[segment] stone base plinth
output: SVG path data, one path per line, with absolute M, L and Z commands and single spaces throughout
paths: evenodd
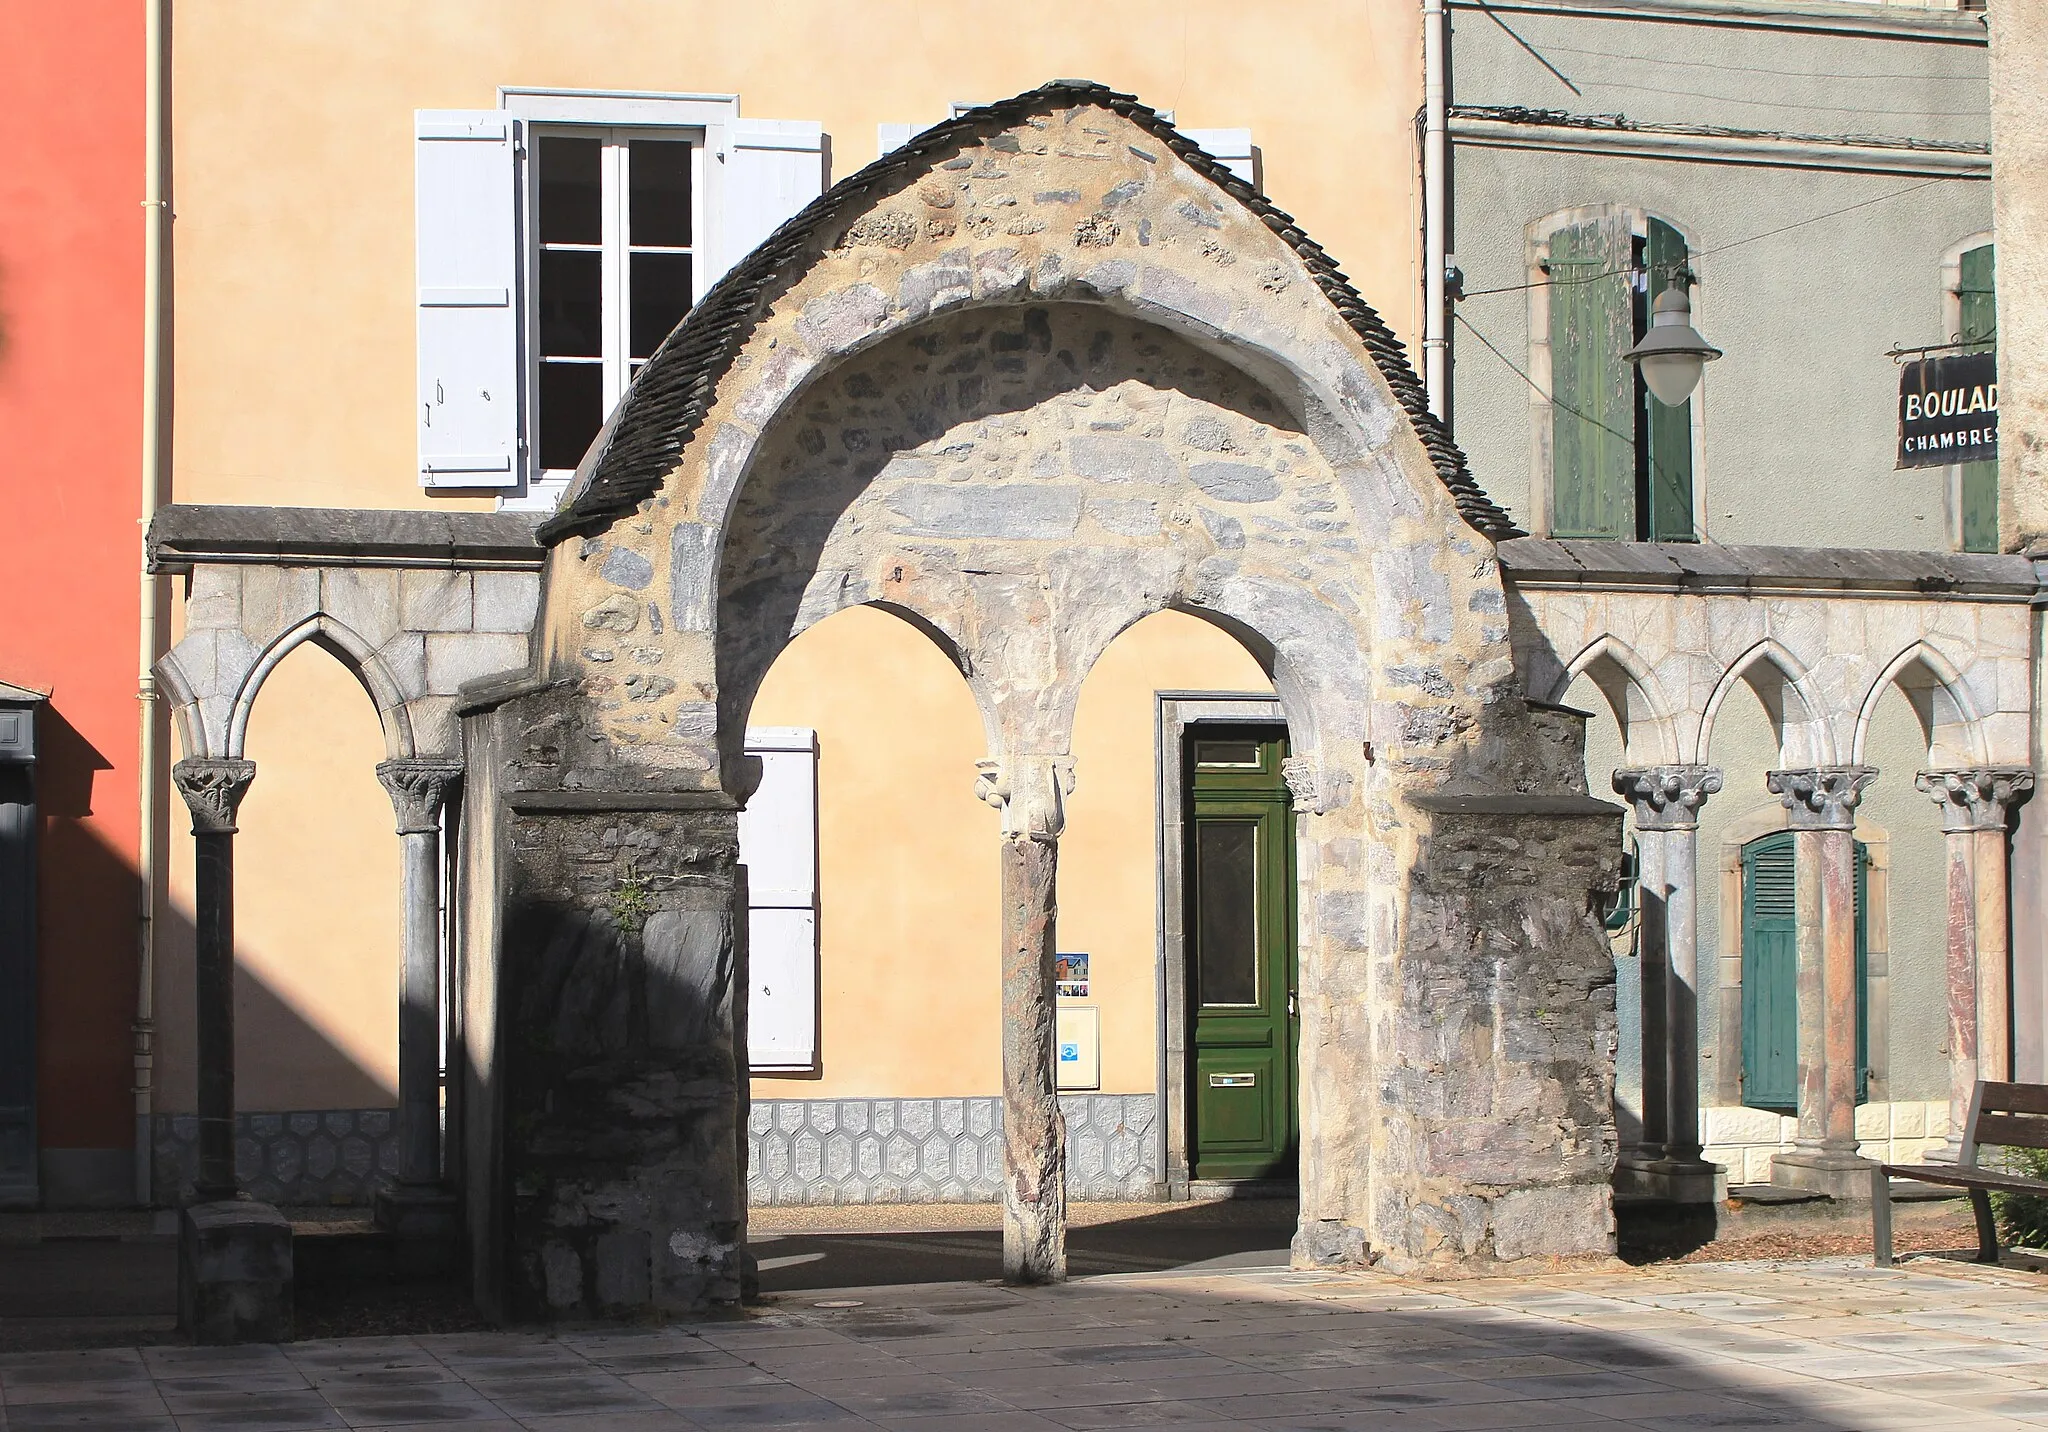
M 1617 1167 L 1614 1186 L 1617 1194 L 1677 1204 L 1714 1204 L 1723 1196 L 1725 1169 L 1716 1164 L 1700 1160 L 1659 1159 Z
M 1870 1197 L 1872 1162 L 1853 1154 L 1827 1151 L 1794 1150 L 1776 1155 L 1773 1161 L 1773 1184 L 1823 1194 L 1838 1201 L 1868 1201 Z
M 179 1318 L 181 1330 L 196 1343 L 214 1345 L 248 1342 L 283 1342 L 293 1338 L 293 1262 L 291 1225 L 275 1207 L 251 1201 L 236 1200 L 193 1205 L 182 1211 L 179 1230 Z

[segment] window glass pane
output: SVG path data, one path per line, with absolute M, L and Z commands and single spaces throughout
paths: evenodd
M 544 137 L 539 140 L 538 225 L 540 242 L 598 244 L 602 238 L 600 162 L 601 141 L 594 139 Z
M 1215 820 L 1198 822 L 1196 834 L 1196 927 L 1199 998 L 1203 1006 L 1256 1006 L 1259 1002 L 1256 899 L 1257 822 Z
M 635 253 L 631 255 L 631 291 L 630 358 L 648 358 L 689 309 L 692 295 L 692 256 L 685 254 L 657 254 Z
M 601 256 L 591 251 L 545 251 L 540 255 L 538 294 L 540 353 L 544 356 L 602 357 L 601 338 L 602 286 Z
M 603 368 L 597 363 L 542 362 L 539 366 L 539 459 L 542 469 L 574 469 L 603 424 Z
M 684 141 L 658 140 L 634 140 L 630 142 L 629 173 L 629 242 L 635 246 L 688 247 L 691 243 L 690 145 Z
M 1259 745 L 1255 742 L 1201 741 L 1197 743 L 1197 763 L 1204 766 L 1257 767 L 1260 763 Z

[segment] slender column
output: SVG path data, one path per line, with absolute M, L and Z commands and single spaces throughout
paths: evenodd
M 1657 947 L 1662 995 L 1661 1043 L 1653 1046 L 1649 1039 L 1649 969 L 1645 966 L 1644 1040 L 1646 1147 L 1651 1067 L 1661 1069 L 1663 1139 L 1656 1171 L 1666 1185 L 1665 1192 L 1683 1202 L 1713 1201 L 1716 1167 L 1703 1161 L 1699 1122 L 1697 886 L 1697 828 L 1699 808 L 1722 787 L 1722 772 L 1706 765 L 1671 765 L 1615 771 L 1613 788 L 1633 804 L 1639 848 L 1655 847 L 1655 863 L 1645 859 L 1639 883 L 1644 951 Z
M 441 1175 L 440 1124 L 440 963 L 439 836 L 441 808 L 463 769 L 459 762 L 416 758 L 385 761 L 376 772 L 393 800 L 402 847 L 401 991 L 398 1030 L 398 1087 L 399 1184 L 416 1186 L 438 1185 Z
M 1768 772 L 1769 789 L 1781 797 L 1794 832 L 1798 1023 L 1798 1115 L 1795 1152 L 1774 1159 L 1774 1181 L 1846 1198 L 1868 1198 L 1868 1162 L 1858 1157 L 1855 1124 L 1857 1010 L 1862 995 L 1855 980 L 1854 810 L 1877 771 L 1869 766 L 1837 766 Z
M 1064 824 L 1063 797 L 1074 788 L 1071 756 L 1028 755 L 1012 761 L 980 761 L 977 794 L 1004 814 L 1001 874 L 1003 959 L 1004 1275 L 1022 1284 L 1056 1282 L 1066 1279 L 1065 1127 L 1057 1096 L 1054 1038 L 1055 1015 L 1056 893 L 1058 838 Z
M 239 805 L 256 775 L 253 761 L 227 758 L 191 758 L 175 763 L 172 778 L 192 813 L 195 844 L 195 958 L 199 1164 L 194 1199 L 201 1204 L 232 1199 L 239 1193 L 234 1164 L 235 1066 L 234 1009 L 235 952 L 234 933 L 233 842 Z
M 2009 915 L 2010 848 L 2008 810 L 2033 789 L 2033 772 L 2020 768 L 1988 768 L 1977 773 L 1980 814 L 1974 833 L 1974 874 L 1976 905 L 1978 1023 L 1978 1054 L 1980 1078 L 1999 1082 L 2013 1079 Z

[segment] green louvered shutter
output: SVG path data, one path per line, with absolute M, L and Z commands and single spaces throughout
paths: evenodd
M 1694 539 L 1690 400 L 1674 408 L 1664 405 L 1639 383 L 1646 422 L 1648 462 L 1648 537 L 1656 541 L 1690 541 Z M 1656 296 L 1669 288 L 1684 288 L 1689 280 L 1688 251 L 1682 236 L 1670 225 L 1652 217 L 1648 222 L 1647 259 L 1649 274 L 1648 303 L 1653 307 Z
M 1635 534 L 1634 377 L 1620 355 L 1633 343 L 1629 284 L 1630 234 L 1619 220 L 1603 220 L 1568 226 L 1551 235 L 1549 262 L 1549 337 L 1552 367 L 1552 536 L 1564 537 L 1634 538 Z
M 1995 252 L 1989 244 L 1965 252 L 1961 257 L 1959 290 L 1961 317 L 1960 339 L 1970 346 L 1964 352 L 1994 351 L 1996 334 L 1995 287 Z M 1997 461 L 1968 463 L 1961 466 L 1961 518 L 1963 550 L 1971 552 L 1995 552 L 1999 549 L 1997 507 Z
M 1747 844 L 1743 850 L 1742 1002 L 1743 1104 L 1788 1114 L 1797 1111 L 1797 976 L 1793 837 L 1790 832 L 1778 832 Z
M 1789 1114 L 1797 1111 L 1797 979 L 1794 835 L 1783 830 L 1749 843 L 1743 850 L 1742 1004 L 1743 1014 L 1743 1104 Z M 1868 1032 L 1868 850 L 1862 842 L 1855 843 L 1855 948 L 1857 1103 L 1867 1102 L 1869 1071 Z

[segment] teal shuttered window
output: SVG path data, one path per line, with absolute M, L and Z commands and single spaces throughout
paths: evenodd
M 1797 982 L 1794 835 L 1782 830 L 1751 842 L 1743 848 L 1742 1008 L 1743 1104 L 1789 1114 L 1797 1107 Z M 1867 848 L 1860 841 L 1855 844 L 1855 982 L 1857 993 L 1857 1100 L 1864 1103 L 1868 1093 L 1868 1053 Z
M 1989 244 L 1962 253 L 1957 293 L 1960 301 L 1960 339 L 1967 345 L 1962 352 L 1996 351 L 1995 251 Z M 1960 510 L 1963 551 L 1990 553 L 1999 551 L 1998 524 L 1997 461 L 1962 464 L 1960 471 Z
M 1690 282 L 1687 246 L 1675 227 L 1651 217 L 1639 235 L 1620 212 L 1564 226 L 1550 235 L 1547 262 L 1551 375 L 1552 535 L 1557 537 L 1693 541 L 1690 403 L 1672 409 L 1655 400 L 1623 354 L 1646 331 L 1651 302 L 1665 289 Z

